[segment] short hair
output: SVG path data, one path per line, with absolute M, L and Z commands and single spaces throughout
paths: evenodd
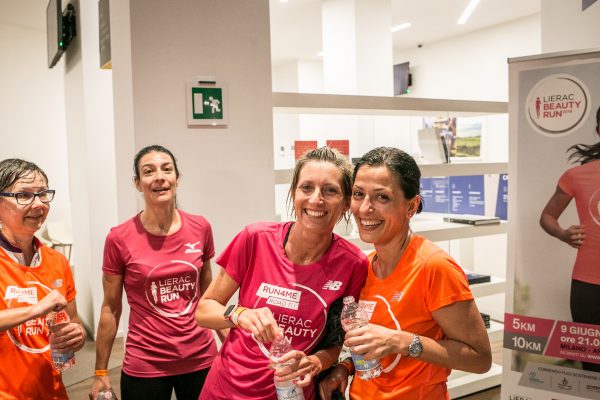
M 388 168 L 396 179 L 398 185 L 408 200 L 412 199 L 416 196 L 420 195 L 420 182 L 421 172 L 414 158 L 405 152 L 399 149 L 391 147 L 377 147 L 364 154 L 355 166 L 353 183 L 360 168 L 364 166 L 384 166 Z M 421 197 L 416 213 L 420 213 L 423 208 L 423 202 Z
M 298 185 L 300 173 L 303 167 L 310 162 L 327 162 L 333 164 L 341 174 L 341 188 L 344 199 L 349 205 L 352 192 L 352 167 L 347 158 L 336 149 L 335 149 L 326 146 L 311 150 L 305 153 L 296 163 L 287 199 L 288 207 L 291 203 L 292 216 L 295 216 L 295 211 L 293 207 L 293 202 L 295 199 L 295 192 Z M 351 213 L 347 212 L 343 217 L 348 221 Z
M 7 159 L 0 161 L 0 191 L 4 191 L 20 179 L 27 177 L 33 174 L 37 174 L 43 177 L 47 186 L 48 184 L 48 178 L 44 171 L 34 163 L 20 159 L 13 158 L 11 159 Z
M 145 147 L 138 151 L 134 158 L 134 163 L 133 167 L 136 180 L 140 180 L 140 175 L 139 164 L 142 157 L 152 152 L 156 152 L 168 154 L 172 160 L 177 178 L 179 178 L 179 174 L 180 175 L 176 159 L 171 151 L 164 147 L 160 145 L 150 145 Z

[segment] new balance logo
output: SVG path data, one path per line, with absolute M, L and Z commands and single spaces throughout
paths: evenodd
M 202 249 L 198 249 L 194 248 L 200 243 L 199 241 L 195 243 L 188 243 L 183 245 L 189 248 L 185 250 L 185 254 L 196 253 L 202 253 Z
M 401 291 L 396 291 L 393 295 L 390 300 L 393 302 L 399 302 L 403 296 L 403 292 Z
M 322 289 L 336 291 L 340 289 L 342 285 L 342 283 L 341 281 L 337 281 L 329 280 L 323 287 Z

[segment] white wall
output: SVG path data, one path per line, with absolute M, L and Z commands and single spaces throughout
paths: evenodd
M 580 49 L 600 48 L 600 2 L 596 2 L 583 12 L 581 1 L 547 0 L 543 0 L 541 10 L 541 36 L 542 52 L 546 53 L 551 52 L 566 51 Z
M 22 158 L 38 164 L 48 175 L 50 187 L 57 191 L 55 199 L 52 203 L 48 221 L 70 221 L 70 208 L 67 153 L 64 145 L 66 141 L 63 69 L 62 63 L 51 69 L 47 68 L 46 32 L 44 31 L 0 24 L 0 52 L 2 59 L 0 63 L 0 133 L 1 140 L 0 159 L 13 158 Z
M 473 100 L 508 101 L 508 75 L 507 58 L 531 55 L 540 53 L 540 16 L 536 15 L 435 43 L 425 45 L 421 48 L 406 50 L 394 53 L 394 64 L 409 61 L 413 84 L 410 88 L 411 92 L 408 96 L 414 97 Z
M 121 80 L 114 87 L 115 102 L 122 94 L 127 98 L 132 88 L 132 115 L 115 115 L 115 126 L 119 135 L 123 126 L 132 130 L 136 150 L 146 145 L 158 143 L 170 148 L 177 157 L 182 174 L 178 197 L 181 209 L 203 215 L 212 223 L 217 254 L 245 224 L 256 221 L 274 219 L 274 188 L 269 13 L 267 0 L 239 1 L 234 0 L 208 1 L 180 1 L 177 7 L 160 0 L 129 0 L 131 22 L 112 20 L 111 26 L 123 33 L 130 29 L 131 39 L 130 62 L 125 51 L 113 55 L 113 74 Z M 229 125 L 225 127 L 187 128 L 185 84 L 199 75 L 211 75 L 228 86 L 229 100 Z M 130 164 L 133 160 L 126 156 L 129 145 L 117 142 L 117 163 Z M 119 171 L 119 176 L 131 177 L 129 168 Z M 118 193 L 119 201 L 126 203 L 125 194 Z M 129 61 L 132 72 L 127 72 Z
M 66 146 L 69 160 L 69 176 L 72 205 L 71 209 L 73 224 L 75 278 L 78 291 L 78 311 L 87 328 L 93 332 L 97 326 L 98 318 L 102 297 L 101 270 L 104 239 L 110 228 L 117 223 L 116 184 L 112 86 L 111 72 L 99 69 L 98 38 L 98 8 L 96 3 L 85 1 L 74 0 L 78 24 L 78 35 L 70 45 L 61 62 L 65 64 L 65 95 L 67 122 L 66 126 L 67 138 Z

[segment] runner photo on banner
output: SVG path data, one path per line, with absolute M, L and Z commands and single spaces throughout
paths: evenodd
M 509 192 L 508 213 L 510 217 L 506 307 L 504 327 L 504 366 L 501 398 L 538 400 L 600 399 L 600 127 L 600 52 L 589 51 L 579 54 L 558 54 L 509 60 L 510 92 L 509 106 L 510 130 Z

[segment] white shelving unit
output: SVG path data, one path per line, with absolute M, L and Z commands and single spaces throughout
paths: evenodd
M 273 97 L 273 113 L 290 114 L 357 115 L 386 115 L 421 116 L 446 115 L 450 117 L 468 117 L 508 113 L 508 104 L 504 102 L 470 101 L 397 97 L 287 93 L 274 92 Z M 441 214 L 422 213 L 410 221 L 413 231 L 433 241 L 452 240 L 507 233 L 507 223 L 478 226 L 444 222 Z M 473 374 L 455 370 L 450 376 L 448 384 L 451 397 L 456 398 L 499 385 L 501 381 L 502 367 L 493 363 L 491 370 L 484 374 Z M 507 173 L 508 163 L 465 162 L 439 165 L 420 165 L 422 176 L 426 177 L 439 176 L 457 176 Z M 492 276 L 490 282 L 471 285 L 471 289 L 475 297 L 480 297 L 503 293 L 505 289 L 505 279 Z M 491 341 L 501 340 L 503 333 L 503 325 L 491 320 L 491 327 L 487 330 Z M 274 170 L 276 184 L 288 184 L 291 180 L 293 170 Z M 363 243 L 357 235 L 347 235 L 346 238 L 367 253 L 372 252 L 372 245 Z

